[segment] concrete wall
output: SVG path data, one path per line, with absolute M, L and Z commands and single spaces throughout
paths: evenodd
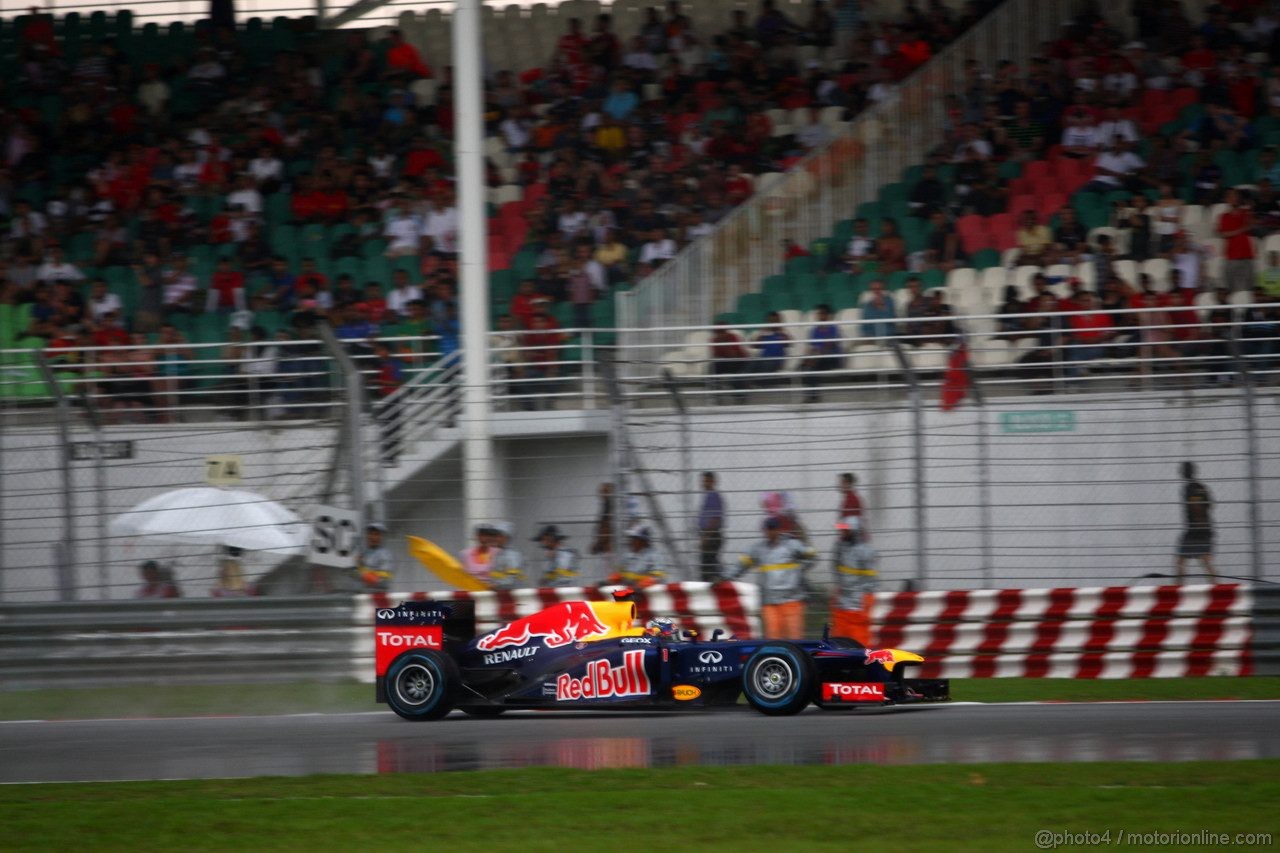
M 1034 398 L 995 405 L 988 414 L 993 561 L 986 565 L 980 528 L 977 412 L 971 407 L 948 413 L 926 410 L 927 555 L 926 586 L 936 588 L 1127 583 L 1149 572 L 1170 573 L 1181 521 L 1176 463 L 1196 459 L 1214 496 L 1219 571 L 1249 576 L 1248 475 L 1243 409 L 1235 395 Z M 908 412 L 877 408 L 721 407 L 691 416 L 688 466 L 717 471 L 730 505 L 726 557 L 748 546 L 759 530 L 761 493 L 777 489 L 791 492 L 817 546 L 826 554 L 834 539 L 837 473 L 855 471 L 889 590 L 917 576 L 911 419 Z M 112 437 L 135 437 L 139 458 L 110 464 L 109 516 L 162 490 L 202 482 L 204 455 L 234 451 L 246 458 L 246 485 L 302 511 L 317 500 L 322 474 L 330 462 L 333 434 L 323 430 L 246 430 L 226 425 L 202 430 L 155 427 L 114 430 Z M 515 523 L 519 548 L 532 557 L 530 538 L 543 523 L 559 524 L 584 555 L 591 545 L 599 484 L 610 478 L 609 440 L 597 433 L 504 439 L 497 444 L 509 520 Z M 3 542 L 5 598 L 53 598 L 52 545 L 62 539 L 55 442 L 49 433 L 10 432 L 3 435 Z M 454 552 L 463 548 L 461 463 L 455 449 L 413 476 L 388 496 L 387 510 L 395 544 L 409 533 L 425 536 Z M 683 491 L 688 485 L 677 424 L 670 415 L 635 412 L 631 433 L 665 512 L 677 532 L 688 530 Z M 213 548 L 178 548 L 140 541 L 112 541 L 109 551 L 111 592 L 119 598 L 133 592 L 138 561 L 153 556 L 175 557 L 190 594 L 204 595 L 212 581 Z M 1272 396 L 1259 401 L 1260 468 L 1265 558 L 1280 555 L 1279 416 Z M 77 463 L 79 535 L 83 582 L 96 583 L 93 467 Z M 1072 431 L 1015 434 L 1000 429 L 1003 412 L 1072 412 Z M 402 554 L 398 585 L 407 589 L 428 589 L 432 579 Z M 590 578 L 607 573 L 603 560 L 588 560 Z M 1280 575 L 1264 558 L 1265 578 Z

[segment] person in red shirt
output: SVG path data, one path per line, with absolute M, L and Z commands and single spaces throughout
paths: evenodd
M 568 23 L 568 31 L 559 38 L 557 45 L 557 53 L 564 65 L 571 67 L 582 64 L 584 60 L 584 52 L 588 42 L 582 33 L 581 19 L 571 18 Z
M 384 322 L 387 312 L 387 304 L 380 287 L 376 282 L 370 282 L 365 286 L 364 298 L 354 306 L 373 324 L 380 325 Z
M 100 347 L 125 347 L 131 342 L 128 332 L 120 326 L 118 312 L 112 311 L 103 315 L 93 334 L 93 345 Z
M 443 169 L 446 163 L 439 151 L 429 145 L 425 137 L 419 136 L 414 138 L 411 148 L 406 155 L 402 172 L 403 177 L 416 177 L 422 175 L 429 169 L 437 170 Z
M 795 258 L 803 257 L 807 257 L 811 254 L 792 239 L 788 238 L 783 240 L 784 252 L 784 261 L 789 261 Z
M 532 319 L 537 312 L 536 301 L 547 298 L 539 295 L 536 289 L 536 283 L 534 279 L 523 279 L 520 284 L 517 293 L 512 299 L 510 312 L 523 329 L 532 329 Z
M 1255 255 L 1251 230 L 1253 225 L 1251 209 L 1242 205 L 1238 189 L 1229 189 L 1224 200 L 1229 207 L 1219 218 L 1217 225 L 1217 234 L 1225 240 L 1224 254 L 1223 283 L 1233 292 L 1252 292 L 1256 275 L 1254 259 Z
M 325 289 L 328 283 L 327 276 L 315 269 L 315 262 L 313 258 L 304 258 L 302 262 L 301 271 L 295 280 L 295 286 L 306 285 L 312 288 L 312 292 L 319 292 Z
M 857 482 L 856 476 L 852 473 L 841 473 L 838 480 L 838 487 L 841 498 L 837 513 L 837 521 L 850 517 L 862 518 L 863 513 L 863 504 L 855 489 Z
M 1097 295 L 1086 291 L 1080 296 L 1081 310 L 1069 318 L 1071 346 L 1067 354 L 1070 363 L 1069 374 L 1077 377 L 1083 375 L 1083 362 L 1099 359 L 1105 355 L 1105 343 L 1115 335 L 1114 326 L 1110 315 L 1100 310 Z
M 212 277 L 206 303 L 206 312 L 210 313 L 221 310 L 246 310 L 245 291 L 245 278 L 243 273 L 232 268 L 230 259 L 223 258 L 218 261 L 217 268 Z
M 725 324 L 719 324 L 714 332 L 710 341 L 710 350 L 713 376 L 721 377 L 734 377 L 749 370 L 748 353 L 740 335 Z M 738 402 L 745 403 L 744 384 L 742 380 L 730 378 L 719 387 L 732 389 Z
M 1216 53 L 1205 45 L 1203 35 L 1193 34 L 1191 41 L 1191 49 L 1182 58 L 1182 66 L 1194 85 L 1202 85 L 1215 67 L 1217 63 Z
M 382 77 L 401 79 L 432 78 L 432 72 L 422 59 L 417 49 L 406 41 L 399 30 L 392 30 L 388 38 L 389 44 L 385 59 L 386 67 Z

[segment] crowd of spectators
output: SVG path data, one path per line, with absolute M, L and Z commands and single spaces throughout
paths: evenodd
M 30 323 L 12 336 L 59 348 L 215 339 L 285 339 L 322 317 L 348 338 L 430 335 L 432 354 L 457 348 L 457 212 L 452 170 L 453 72 L 394 33 L 376 41 L 364 32 L 316 32 L 306 20 L 293 21 L 268 50 L 246 30 L 203 22 L 188 33 L 192 50 L 145 52 L 142 39 L 97 33 L 37 13 L 14 22 L 22 55 L 0 94 L 0 135 L 5 143 L 0 183 L 0 303 L 30 306 Z M 719 32 L 697 32 L 678 2 L 654 8 L 638 33 L 614 33 L 610 16 L 568 21 L 552 55 L 540 69 L 506 69 L 493 57 L 485 84 L 486 131 L 505 146 L 504 165 L 489 162 L 488 183 L 522 187 L 524 246 L 538 261 L 506 309 L 509 327 L 529 331 L 528 345 L 550 344 L 558 327 L 590 325 L 592 304 L 612 288 L 648 273 L 706 231 L 753 191 L 752 174 L 781 169 L 829 136 L 821 120 L 779 136 L 765 111 L 837 108 L 844 118 L 891 92 L 892 86 L 983 12 L 980 1 L 955 11 L 934 0 L 924 9 L 909 4 L 893 22 L 871 25 L 862 20 L 858 0 L 814 0 L 804 20 L 793 20 L 769 0 L 753 16 L 738 10 Z M 797 46 L 817 47 L 821 61 L 798 62 Z M 135 375 L 144 376 L 152 356 L 140 350 Z M 424 345 L 395 344 L 418 356 Z
M 926 238 L 913 248 L 904 241 L 901 219 L 856 217 L 846 243 L 828 255 L 824 271 L 876 275 L 862 297 L 861 337 L 920 336 L 922 327 L 908 328 L 902 321 L 917 313 L 883 293 L 884 279 L 968 267 L 975 252 L 956 227 L 964 218 L 1015 216 L 1010 227 L 1014 250 L 1003 253 L 1010 283 L 1018 267 L 1041 267 L 1025 289 L 1010 285 L 1001 304 L 993 304 L 990 292 L 963 307 L 976 313 L 1002 312 L 999 333 L 1019 346 L 1018 360 L 1031 370 L 1064 362 L 1070 375 L 1103 356 L 1143 356 L 1142 369 L 1184 356 L 1225 355 L 1229 324 L 1238 322 L 1247 354 L 1274 355 L 1280 322 L 1280 255 L 1260 264 L 1265 238 L 1280 232 L 1280 10 L 1274 3 L 1244 2 L 1209 6 L 1202 20 L 1191 22 L 1179 3 L 1138 2 L 1132 6 L 1131 36 L 1120 31 L 1117 11 L 1098 6 L 1071 19 L 1024 69 L 1005 61 L 989 70 L 967 62 L 962 92 L 947 99 L 947 133 L 907 191 L 907 216 L 923 222 Z M 1058 209 L 1017 208 L 1029 189 L 1016 183 L 1026 164 L 1044 159 L 1081 161 L 1089 174 Z M 1164 259 L 1163 274 L 1120 274 L 1117 261 L 1134 261 L 1138 271 L 1151 259 Z M 1171 122 L 1154 121 L 1175 93 L 1187 108 Z M 1201 205 L 1207 221 L 1198 229 L 1187 222 L 1186 207 Z M 1072 319 L 1025 316 L 1058 311 L 1079 311 Z M 1090 204 L 1104 208 L 1085 223 L 1080 214 Z M 1144 316 L 1116 313 L 1127 308 L 1150 308 Z M 808 253 L 801 247 L 789 247 L 787 259 Z M 1231 311 L 1231 302 L 1263 306 Z

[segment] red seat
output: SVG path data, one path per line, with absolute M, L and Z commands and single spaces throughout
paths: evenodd
M 1034 190 L 1032 184 L 1025 176 L 1012 179 L 1009 183 L 1009 193 L 1011 198 L 1017 196 L 1034 194 Z
M 957 231 L 966 252 L 972 253 L 989 246 L 988 236 L 986 230 L 986 221 L 984 217 L 973 215 L 965 215 L 956 220 Z
M 1035 195 L 1041 222 L 1047 223 L 1049 219 L 1067 205 L 1068 201 L 1067 194 L 1056 192 Z
M 1170 93 L 1166 102 L 1172 104 L 1176 112 L 1196 102 L 1199 98 L 1199 94 L 1196 89 L 1189 87 L 1186 87 L 1177 89 Z
M 1008 211 L 1015 217 L 1021 217 L 1022 213 L 1028 210 L 1035 211 L 1038 209 L 1036 196 L 1028 194 L 1024 195 L 1011 196 Z
M 1022 175 L 1031 183 L 1041 182 L 1055 171 L 1053 163 L 1045 160 L 1036 160 L 1026 164 Z
M 1009 213 L 1001 213 L 988 218 L 987 223 L 987 233 L 991 246 L 1001 251 L 1017 246 L 1015 218 Z

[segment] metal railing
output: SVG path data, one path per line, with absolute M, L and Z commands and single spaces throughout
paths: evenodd
M 690 326 L 708 323 L 715 314 L 732 310 L 739 296 L 758 291 L 762 280 L 783 268 L 784 241 L 792 240 L 803 246 L 830 235 L 837 221 L 853 217 L 860 203 L 875 201 L 883 186 L 901 181 L 904 169 L 924 162 L 927 151 L 942 143 L 950 122 L 946 98 L 961 93 L 970 80 L 969 62 L 977 62 L 986 71 L 998 60 L 1009 60 L 1022 68 L 1077 7 L 1074 0 L 1008 0 L 897 87 L 888 98 L 866 109 L 823 147 L 809 154 L 786 173 L 760 176 L 755 195 L 725 218 L 711 234 L 697 241 L 629 292 L 619 295 L 619 325 L 635 329 Z
M 898 342 L 926 386 L 937 387 L 961 335 L 989 393 L 1011 395 L 1108 390 L 1180 388 L 1198 384 L 1227 384 L 1237 371 L 1232 341 L 1237 341 L 1239 358 L 1262 384 L 1280 376 L 1280 320 L 1250 320 L 1250 311 L 1276 312 L 1276 303 L 1235 302 L 1230 304 L 1072 311 L 899 317 L 876 321 L 851 308 L 832 319 L 742 325 L 732 329 L 709 325 L 674 326 L 640 330 L 564 329 L 559 343 L 521 346 L 522 332 L 493 332 L 494 341 L 512 340 L 517 359 L 493 362 L 490 371 L 498 410 L 593 409 L 607 405 L 597 358 L 603 350 L 628 367 L 623 394 L 635 404 L 669 405 L 668 384 L 678 382 L 695 404 L 742 402 L 747 393 L 755 403 L 792 402 L 809 389 L 846 393 L 838 401 L 907 388 L 890 342 Z M 104 414 L 106 424 L 236 421 L 331 421 L 344 401 L 329 357 L 312 341 L 280 343 L 278 355 L 225 358 L 217 354 L 225 343 L 71 348 L 44 351 L 59 383 L 73 399 L 82 397 Z M 376 339 L 391 348 L 402 380 L 388 395 L 369 390 L 373 411 L 393 456 L 410 443 L 433 437 L 458 416 L 461 385 L 460 354 L 429 355 L 434 338 Z M 9 397 L 8 417 L 50 418 L 53 395 L 9 394 L 37 380 L 23 371 L 21 378 L 0 374 L 0 398 Z M 346 340 L 371 389 L 377 388 L 381 369 L 370 340 Z M 1082 316 L 1104 314 L 1111 322 L 1097 342 L 1071 324 Z M 768 358 L 763 335 L 786 333 L 782 356 Z M 822 326 L 837 330 L 822 341 L 831 351 L 814 353 L 811 335 Z M 31 350 L 0 351 L 0 360 L 32 359 Z M 739 359 L 716 356 L 734 345 L 747 354 Z M 714 344 L 713 335 L 727 330 L 735 340 Z M 165 360 L 183 351 L 197 357 Z M 147 354 L 141 374 L 137 355 Z M 620 340 L 602 347 L 600 338 Z

